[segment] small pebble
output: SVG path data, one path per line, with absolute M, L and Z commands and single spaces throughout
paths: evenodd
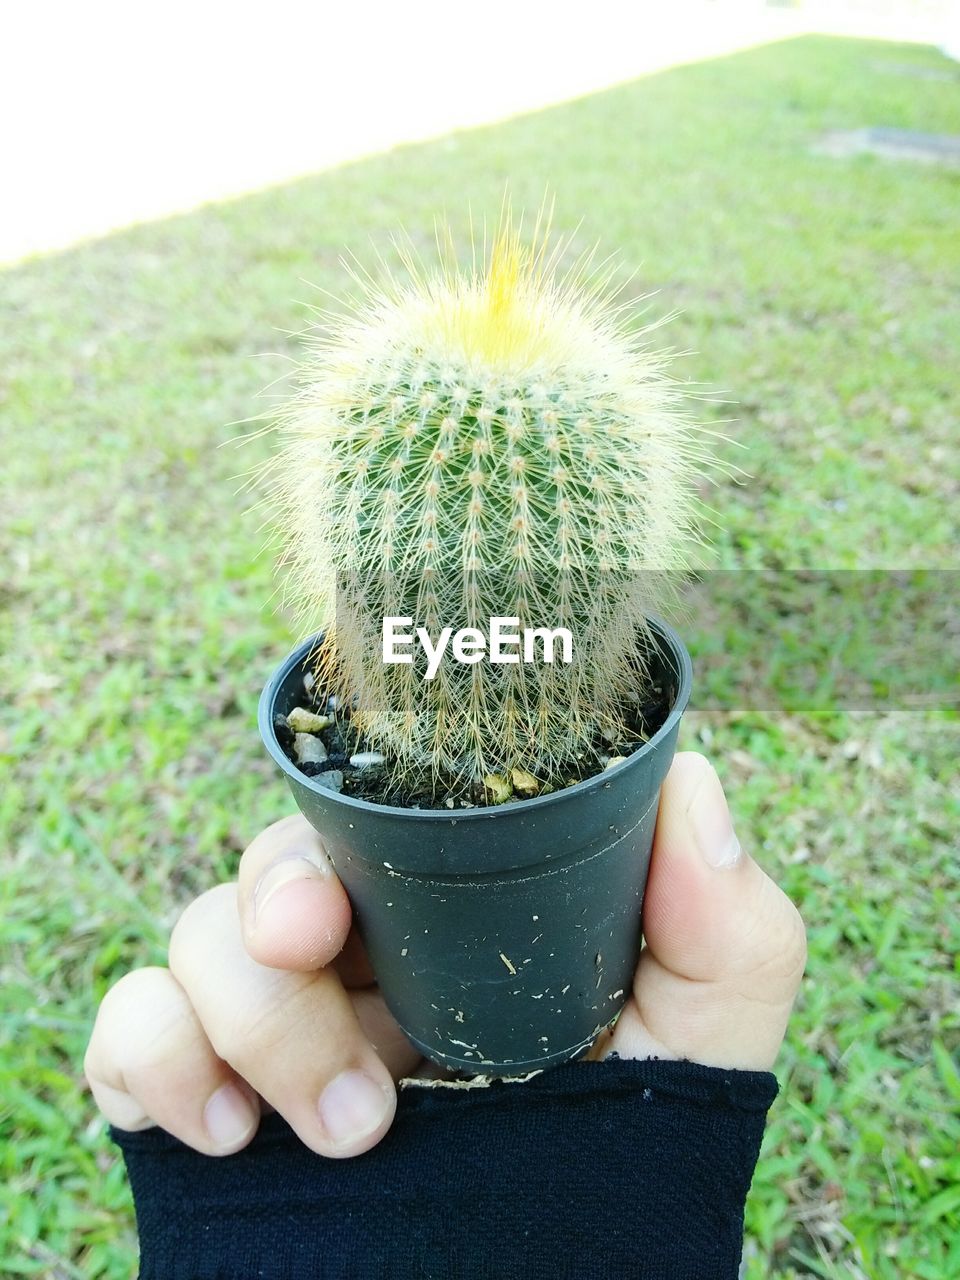
M 326 762 L 319 762 L 309 761 L 302 763 L 299 767 L 301 772 L 308 777 L 313 777 L 317 776 L 326 770 Z
M 317 714 L 302 707 L 296 707 L 287 714 L 287 722 L 290 728 L 296 733 L 318 734 L 332 725 L 333 721 L 331 717 Z
M 514 793 L 524 797 L 533 797 L 539 792 L 539 784 L 536 778 L 528 772 L 519 768 L 512 768 L 511 777 Z
M 296 761 L 301 764 L 306 763 L 319 763 L 325 761 L 327 757 L 327 751 L 322 741 L 312 734 L 304 733 L 296 733 L 294 739 L 294 752 Z
M 314 689 L 316 684 L 316 678 L 313 672 L 309 671 L 305 671 L 303 674 L 303 686 L 305 691 L 308 695 L 312 695 Z
M 484 785 L 488 796 L 494 804 L 504 803 L 512 798 L 512 788 L 510 782 L 500 775 L 489 774 L 484 777 Z
M 336 792 L 340 792 L 343 788 L 344 778 L 342 771 L 336 770 L 331 770 L 318 775 L 317 780 L 318 784 Z
M 352 755 L 349 759 L 350 766 L 357 768 L 363 768 L 382 765 L 385 763 L 385 756 L 378 752 L 363 752 Z
M 609 760 L 604 767 L 607 770 L 622 763 L 627 759 L 623 756 L 616 756 L 609 759 Z

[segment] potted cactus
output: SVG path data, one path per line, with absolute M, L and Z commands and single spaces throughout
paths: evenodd
M 640 947 L 640 912 L 661 784 L 671 761 L 691 681 L 690 658 L 676 633 L 658 617 L 668 572 L 686 567 L 696 543 L 694 482 L 703 454 L 664 359 L 626 326 L 606 287 L 587 283 L 583 264 L 560 276 L 542 211 L 528 244 L 505 206 L 487 259 L 469 272 L 458 267 L 447 237 L 432 273 L 406 252 L 407 279 L 364 283 L 365 297 L 352 314 L 327 317 L 326 334 L 311 341 L 298 389 L 278 418 L 282 444 L 268 466 L 268 483 L 283 535 L 289 586 L 308 636 L 267 682 L 260 703 L 260 730 L 304 814 L 318 830 L 348 894 L 382 994 L 407 1036 L 427 1057 L 453 1071 L 510 1076 L 577 1057 L 615 1019 L 626 998 Z

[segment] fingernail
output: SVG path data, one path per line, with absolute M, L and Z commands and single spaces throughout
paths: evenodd
M 213 1093 L 204 1108 L 203 1119 L 205 1127 L 212 1141 L 219 1147 L 228 1147 L 243 1141 L 257 1123 L 257 1117 L 250 1102 L 234 1084 L 226 1084 Z
M 270 900 L 278 890 L 290 883 L 299 880 L 326 878 L 330 874 L 331 866 L 325 854 L 321 853 L 314 855 L 303 853 L 295 853 L 287 856 L 271 866 L 262 874 L 255 887 L 253 898 L 253 918 L 255 922 Z
M 320 1117 L 328 1136 L 336 1147 L 348 1146 L 368 1135 L 381 1124 L 389 1109 L 390 1102 L 383 1088 L 361 1070 L 350 1070 L 340 1074 L 324 1089 L 319 1102 Z
M 701 779 L 687 810 L 688 821 L 693 838 L 704 861 L 713 868 L 720 869 L 736 865 L 741 855 L 741 845 L 734 831 L 728 807 L 719 778 L 713 768 L 709 766 Z

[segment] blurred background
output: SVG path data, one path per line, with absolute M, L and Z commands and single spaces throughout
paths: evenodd
M 341 6 L 283 0 L 269 10 L 211 0 L 200 6 L 176 0 L 161 7 L 107 1 L 83 6 L 43 3 L 7 7 L 0 82 L 6 177 L 0 220 L 0 262 L 72 244 L 79 240 L 305 175 L 394 146 L 509 117 L 669 67 L 811 32 L 913 41 L 960 49 L 959 6 L 949 0 L 679 0 L 667 5 L 600 0 L 587 9 L 574 3 L 520 5 L 491 0 L 481 8 L 424 0 L 408 8 L 377 1 Z
M 136 1234 L 122 1164 L 82 1082 L 82 1058 L 99 998 L 129 968 L 165 962 L 168 931 L 190 898 L 232 875 L 251 835 L 293 807 L 255 732 L 258 692 L 296 636 L 276 598 L 272 553 L 243 476 L 268 454 L 269 439 L 235 443 L 283 392 L 310 310 L 351 287 L 342 255 L 396 263 L 390 237 L 401 225 L 429 260 L 435 215 L 445 213 L 463 247 L 471 219 L 495 218 L 507 183 L 517 211 L 555 195 L 554 232 L 617 257 L 644 320 L 679 313 L 658 336 L 679 352 L 675 373 L 705 394 L 704 420 L 735 441 L 720 450 L 748 474 L 705 486 L 717 564 L 728 572 L 843 573 L 856 585 L 839 609 L 879 592 L 917 643 L 955 655 L 960 376 L 960 34 L 956 3 L 676 1 L 670 5 L 493 3 L 478 7 L 439 5 L 8 5 L 0 18 L 3 197 L 0 201 L 0 689 L 0 981 L 0 1275 L 121 1280 L 135 1270 Z M 960 946 L 956 676 L 929 697 L 903 697 L 897 671 L 852 702 L 835 679 L 815 702 L 751 697 L 723 680 L 779 635 L 776 601 L 687 637 L 700 676 L 680 745 L 709 753 L 726 785 L 742 841 L 801 906 L 811 938 L 809 968 L 777 1070 L 781 1084 L 746 1212 L 745 1277 L 960 1277 Z M 913 614 L 902 582 L 922 583 L 940 621 Z M 910 643 L 899 660 L 922 692 L 925 672 Z

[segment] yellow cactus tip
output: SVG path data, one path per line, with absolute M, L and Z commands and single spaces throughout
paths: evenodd
M 490 265 L 486 281 L 486 292 L 491 319 L 506 317 L 511 309 L 519 300 L 521 279 L 530 271 L 530 254 L 521 243 L 517 231 L 509 225 L 502 225 L 492 247 Z
M 522 234 L 522 219 L 515 225 L 509 203 L 505 199 L 486 264 L 470 278 L 464 279 L 447 272 L 445 286 L 437 300 L 441 345 L 445 342 L 488 365 L 525 364 L 535 359 L 542 348 L 545 296 L 541 284 L 543 258 L 548 246 L 552 209 L 541 208 L 531 242 L 525 243 Z

